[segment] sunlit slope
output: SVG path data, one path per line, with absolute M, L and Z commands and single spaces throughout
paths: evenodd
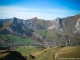
M 65 46 L 67 47 L 62 46 L 58 46 L 53 48 L 48 48 L 42 51 L 43 52 L 38 52 L 32 55 L 35 57 L 35 60 L 58 60 L 62 58 L 66 58 L 68 60 L 70 60 L 68 58 L 76 58 L 74 59 L 79 58 L 80 58 L 80 46 Z M 28 60 L 32 59 L 32 57 L 31 59 L 29 55 L 28 57 Z
M 1 54 L 1 52 L 5 52 L 7 50 L 0 50 L 0 59 L 4 58 L 5 56 L 9 54 L 10 53 L 8 53 Z
M 60 58 L 80 58 L 80 46 L 74 46 L 76 47 L 72 46 L 69 46 L 65 47 L 58 51 L 57 53 Z
M 62 48 L 47 48 L 49 49 L 45 49 L 44 51 L 34 54 L 34 55 L 36 58 L 36 60 L 55 60 L 55 53 L 60 49 Z
M 38 51 L 34 49 L 32 50 L 32 52 L 29 54 L 28 53 L 24 55 L 25 56 L 26 60 L 61 60 L 61 58 L 66 58 L 66 60 L 69 60 L 72 59 L 73 60 L 72 58 L 74 58 L 74 60 L 76 60 L 77 58 L 80 58 L 80 46 L 57 46 L 52 48 L 47 48 L 41 51 Z M 1 58 L 5 58 L 5 56 L 10 55 L 12 52 L 11 53 L 9 52 L 9 53 L 3 53 L 1 54 L 1 52 L 3 52 L 4 50 L 3 51 L 2 50 L 0 51 L 0 60 Z M 35 50 L 36 52 L 35 53 L 31 53 L 34 52 L 33 50 Z M 17 52 L 15 52 L 16 54 Z M 27 52 L 27 49 L 26 49 Z M 25 47 L 26 48 L 26 47 Z M 30 47 L 31 48 L 31 47 Z M 14 52 L 14 51 L 13 52 Z M 21 53 L 22 53 L 22 52 Z M 14 56 L 14 55 L 13 56 Z M 17 55 L 16 55 L 17 56 Z M 11 58 L 11 57 L 10 57 Z M 63 60 L 64 60 L 64 59 Z M 78 60 L 79 60 L 79 59 Z

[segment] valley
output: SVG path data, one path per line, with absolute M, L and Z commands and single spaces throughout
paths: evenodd
M 6 57 L 11 57 L 9 58 L 14 57 L 14 58 L 16 57 L 16 59 L 21 59 L 17 56 L 14 56 L 15 54 L 19 54 L 20 57 L 21 55 L 23 59 L 28 60 L 71 60 L 71 59 L 73 60 L 80 60 L 80 14 L 78 14 L 78 15 L 66 17 L 64 18 L 59 18 L 59 17 L 53 20 L 49 20 L 39 19 L 37 17 L 30 19 L 26 19 L 28 20 L 21 19 L 14 17 L 10 19 L 0 19 L 0 60 L 2 59 L 6 59 Z M 70 59 L 68 58 L 72 58 Z

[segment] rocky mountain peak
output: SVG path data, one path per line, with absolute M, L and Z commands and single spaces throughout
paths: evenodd
M 61 18 L 57 17 L 56 19 L 52 21 L 53 23 L 54 24 L 47 29 L 56 29 L 58 31 L 62 31 L 61 27 L 62 29 L 62 22 Z
M 17 23 L 17 20 L 19 20 L 15 17 L 12 18 L 13 23 Z
M 17 20 L 17 18 L 15 17 L 13 17 L 12 20 Z
M 31 19 L 36 20 L 39 18 L 35 17 Z
M 56 20 L 60 20 L 59 16 L 58 18 L 57 16 Z
M 58 24 L 56 25 L 60 25 L 60 21 L 61 19 L 59 17 L 55 19 L 54 22 Z

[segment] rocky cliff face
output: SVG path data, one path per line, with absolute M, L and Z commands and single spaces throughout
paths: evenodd
M 58 31 L 63 31 L 62 28 L 62 19 L 58 17 L 59 18 L 57 18 L 54 20 L 52 22 L 53 25 L 48 28 L 49 29 L 56 29 Z
M 76 31 L 73 32 L 75 33 L 80 33 L 80 18 L 79 18 L 75 26 L 76 30 Z
M 19 19 L 15 17 L 13 18 L 10 20 L 9 20 L 6 22 L 1 23 L 2 27 L 0 29 L 1 30 L 0 33 L 4 34 L 2 33 L 6 34 L 6 33 L 3 32 L 6 31 L 7 31 L 7 35 L 8 34 L 20 35 L 18 36 L 29 37 L 27 36 L 31 37 L 33 35 L 33 31 L 35 34 L 34 30 L 35 32 L 35 28 L 33 23 L 28 20 Z M 4 20 L 3 19 L 3 21 L 4 21 Z M 3 28 L 4 28 L 4 29 L 3 30 Z
M 59 17 L 55 19 L 52 21 L 48 20 L 48 21 L 42 19 L 38 19 L 37 17 L 30 19 L 25 20 L 16 18 L 15 17 L 11 19 L 7 19 L 3 20 L 5 19 L 2 20 L 1 18 L 0 23 L 0 34 L 12 34 L 24 37 L 31 38 L 32 38 L 37 41 L 43 44 L 43 46 L 46 42 L 48 46 L 49 44 L 54 45 L 59 45 L 57 44 L 61 45 L 59 44 L 64 45 L 79 45 L 80 43 L 79 44 L 80 37 L 79 32 L 80 34 L 80 14 L 77 15 L 64 18 L 59 18 Z M 79 33 L 77 35 L 74 33 Z M 68 36 L 68 38 L 65 37 Z M 52 42 L 54 43 L 51 43 Z

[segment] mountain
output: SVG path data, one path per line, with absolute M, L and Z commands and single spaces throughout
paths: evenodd
M 33 30 L 29 28 L 32 27 L 32 25 L 31 22 L 29 22 L 28 20 L 22 20 L 22 19 L 19 19 L 14 17 L 14 18 L 11 19 L 10 21 L 3 23 L 3 26 L 0 29 L 1 30 L 1 33 L 7 34 L 10 33 L 11 34 L 19 35 L 20 36 L 22 35 L 22 36 L 26 34 L 26 36 L 25 36 L 26 37 L 26 36 L 31 36 L 32 34 L 31 32 L 33 32 Z M 6 31 L 5 30 L 6 30 Z M 28 31 L 27 31 L 28 30 Z M 5 32 L 4 32 L 5 31 Z
M 59 18 L 57 18 L 51 22 L 54 24 L 47 29 L 56 29 L 58 31 L 62 31 L 61 27 L 62 29 L 62 19 L 58 17 Z
M 38 46 L 43 47 L 41 46 L 48 47 L 58 45 L 80 45 L 80 14 L 78 14 L 78 15 L 66 17 L 64 18 L 59 18 L 59 17 L 53 20 L 48 20 L 38 19 L 37 17 L 30 19 L 26 19 L 28 20 L 21 19 L 14 17 L 11 19 L 0 19 L 0 36 L 5 35 L 5 34 L 7 35 L 9 34 L 13 36 L 17 36 L 23 38 L 28 38 L 32 40 L 33 41 L 35 41 L 31 44 Z M 4 37 L 0 37 L 0 41 L 4 40 L 5 41 L 3 38 Z

